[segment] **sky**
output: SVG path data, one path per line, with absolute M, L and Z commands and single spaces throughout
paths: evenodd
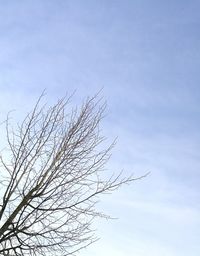
M 117 219 L 108 221 L 99 219 L 94 225 L 97 229 L 97 234 L 101 239 L 78 255 L 89 256 L 122 256 L 126 255 L 143 256 L 200 256 L 200 188 L 200 79 L 199 69 L 200 63 L 200 2 L 196 0 L 158 0 L 100 0 L 54 0 L 45 1 L 33 0 L 9 1 L 1 0 L 0 10 L 0 121 L 3 121 L 10 110 L 15 110 L 14 114 L 16 118 L 21 118 L 34 104 L 41 92 L 46 89 L 46 101 L 50 104 L 67 93 L 75 93 L 73 99 L 74 104 L 80 103 L 87 96 L 92 96 L 100 90 L 102 95 L 107 102 L 106 116 L 102 123 L 103 134 L 111 141 L 117 136 L 117 143 L 113 151 L 113 155 L 107 166 L 111 173 L 123 170 L 128 176 L 131 172 L 137 177 L 149 171 L 150 173 L 146 178 L 124 187 L 112 194 L 103 198 L 98 207 Z

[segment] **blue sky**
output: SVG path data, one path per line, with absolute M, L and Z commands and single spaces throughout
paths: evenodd
M 20 117 L 28 111 L 45 87 L 48 102 L 52 102 L 66 93 L 76 91 L 73 101 L 77 103 L 87 96 L 92 95 L 103 88 L 102 94 L 108 103 L 107 114 L 102 126 L 105 135 L 111 140 L 118 135 L 118 141 L 108 166 L 111 171 L 125 170 L 127 174 L 133 172 L 138 176 L 148 171 L 152 172 L 147 178 L 132 185 L 123 188 L 112 195 L 104 197 L 99 207 L 119 219 L 107 222 L 102 220 L 96 223 L 101 240 L 80 254 L 84 256 L 96 255 L 115 256 L 131 255 L 138 256 L 198 256 L 200 252 L 199 238 L 200 234 L 200 192 L 199 188 L 200 166 L 200 77 L 199 73 L 200 59 L 200 32 L 199 1 L 171 0 L 167 1 L 149 0 L 116 1 L 96 0 L 19 1 L 1 1 L 0 9 L 0 120 L 4 120 L 6 114 L 9 110 L 16 109 L 15 115 Z

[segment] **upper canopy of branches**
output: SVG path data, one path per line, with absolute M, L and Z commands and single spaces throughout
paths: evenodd
M 40 104 L 41 98 L 39 99 L 32 112 L 28 114 L 18 128 L 13 130 L 8 119 L 6 123 L 7 138 L 10 154 L 10 159 L 0 158 L 2 166 L 1 168 L 3 193 L 1 197 L 0 218 L 0 254 L 5 255 L 68 255 L 86 246 L 95 240 L 91 227 L 91 222 L 93 218 L 98 216 L 103 217 L 104 215 L 96 211 L 95 204 L 100 194 L 117 189 L 121 184 L 129 182 L 132 178 L 113 177 L 103 180 L 101 173 L 104 169 L 105 164 L 109 157 L 112 145 L 104 150 L 99 146 L 103 139 L 99 133 L 99 126 L 105 106 L 100 104 L 95 96 L 85 101 L 78 112 L 77 108 L 67 113 L 68 100 L 64 98 L 60 100 L 53 106 L 47 109 Z

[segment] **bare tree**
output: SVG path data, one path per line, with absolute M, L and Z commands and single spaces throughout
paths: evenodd
M 107 217 L 94 208 L 100 194 L 113 191 L 123 184 L 135 180 L 131 177 L 125 179 L 120 176 L 107 178 L 103 173 L 105 164 L 109 157 L 112 145 L 103 150 L 101 144 L 104 139 L 99 133 L 99 126 L 105 106 L 100 104 L 96 97 L 88 99 L 82 106 L 80 110 L 74 109 L 68 113 L 68 100 L 64 98 L 60 100 L 53 106 L 49 108 L 41 106 L 41 96 L 31 113 L 27 115 L 24 120 L 17 128 L 13 128 L 8 117 L 6 124 L 6 132 L 10 158 L 1 156 L 1 191 L 0 198 L 1 202 L 0 213 L 0 255 L 55 255 L 70 255 L 87 246 L 95 240 L 94 233 L 91 227 L 92 222 L 95 217 Z

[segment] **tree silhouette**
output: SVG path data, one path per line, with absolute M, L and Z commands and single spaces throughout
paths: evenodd
M 8 117 L 5 123 L 9 155 L 0 157 L 1 165 L 1 191 L 0 198 L 1 202 L 0 213 L 0 255 L 32 255 L 36 256 L 41 255 L 50 256 L 71 255 L 95 241 L 94 233 L 91 227 L 94 217 L 107 217 L 102 213 L 98 212 L 95 207 L 100 195 L 114 190 L 123 184 L 133 181 L 133 177 L 123 178 L 121 174 L 116 177 L 112 175 L 109 179 L 104 173 L 105 164 L 109 158 L 113 144 L 106 149 L 102 149 L 102 143 L 104 139 L 100 134 L 99 124 L 106 105 L 101 104 L 96 97 L 87 99 L 79 110 L 76 108 L 69 111 L 69 99 L 63 98 L 50 108 L 41 105 L 42 94 L 34 108 L 17 127 L 13 128 Z

